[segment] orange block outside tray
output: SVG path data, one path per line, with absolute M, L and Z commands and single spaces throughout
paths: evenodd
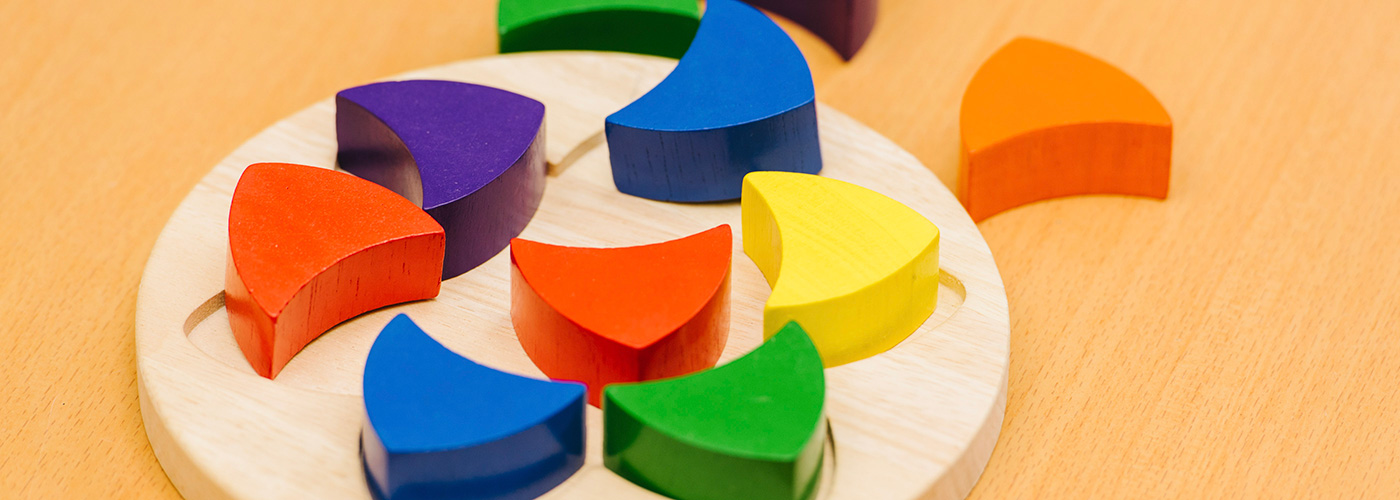
M 342 172 L 302 165 L 265 163 L 248 166 L 234 191 L 229 218 L 229 257 L 226 274 L 226 301 L 232 330 L 244 355 L 257 373 L 271 379 L 307 344 L 333 326 L 366 311 L 401 302 L 431 298 L 439 293 L 445 241 L 444 230 L 425 212 L 403 197 L 375 184 Z
M 641 381 L 682 375 L 715 366 L 727 339 L 729 326 L 729 284 L 732 253 L 732 232 L 727 224 L 670 242 L 623 248 L 583 248 L 559 246 L 518 239 L 511 243 L 512 283 L 512 317 L 518 340 L 535 364 L 552 379 L 581 381 L 587 385 L 590 404 L 600 405 L 602 390 L 609 383 Z
M 1038 40 L 1019 38 L 1002 47 L 976 72 L 963 97 L 960 120 L 962 140 L 958 195 L 974 221 L 1033 201 L 1080 194 L 1119 194 L 1166 198 L 1170 174 L 1172 123 L 1165 109 L 1144 86 L 1115 67 L 1073 49 Z

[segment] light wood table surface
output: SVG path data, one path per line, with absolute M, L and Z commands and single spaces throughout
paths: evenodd
M 1176 126 L 1172 190 L 1167 202 L 1099 196 L 1044 202 L 1006 212 L 980 224 L 1008 287 L 1013 331 L 1009 398 L 1004 429 L 975 498 L 1326 497 L 1400 497 L 1400 185 L 1400 2 L 1161 0 L 885 0 L 875 35 L 855 61 L 845 64 L 807 32 L 792 30 L 813 67 L 820 99 L 877 129 L 915 154 L 947 184 L 955 182 L 960 93 L 980 62 L 1013 36 L 1030 35 L 1067 44 L 1112 62 L 1138 78 L 1162 100 Z M 146 440 L 138 409 L 133 348 L 133 312 L 139 277 L 156 235 L 187 190 L 221 158 L 258 130 L 340 89 L 404 70 L 494 53 L 494 0 L 126 2 L 8 0 L 0 4 L 0 346 L 0 498 L 176 498 Z

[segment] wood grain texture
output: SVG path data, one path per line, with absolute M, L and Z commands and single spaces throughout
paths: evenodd
M 265 129 L 217 164 L 173 214 L 152 252 L 140 285 L 135 327 L 142 414 L 153 448 L 173 482 L 192 499 L 369 498 L 358 462 L 356 432 L 363 408 L 359 384 L 370 345 L 390 314 L 406 313 L 449 348 L 496 369 L 543 378 L 511 332 L 509 253 L 503 251 L 472 272 L 444 282 L 438 298 L 373 311 L 340 324 L 294 358 L 274 381 L 257 376 L 231 345 L 233 337 L 220 309 L 209 314 L 204 297 L 217 296 L 222 286 L 222 233 L 234 180 L 253 159 L 274 157 L 309 165 L 332 166 L 336 157 L 334 107 L 328 98 Z M 988 458 L 1002 419 L 1009 334 L 1004 292 L 991 255 L 956 198 L 917 161 L 875 133 L 831 109 L 821 107 L 823 147 L 828 161 L 822 175 L 880 192 L 941 226 L 938 309 L 899 345 L 875 357 L 828 370 L 825 374 L 833 453 L 841 458 L 823 498 L 842 500 L 875 496 L 896 500 L 964 497 Z M 599 147 L 549 182 L 542 204 L 521 237 L 575 246 L 624 246 L 687 235 L 722 224 L 739 224 L 741 204 L 674 204 L 623 195 L 612 185 L 606 147 Z M 388 77 L 393 80 L 432 79 L 476 82 L 554 102 L 578 101 L 581 90 L 624 72 L 657 83 L 676 65 L 672 60 L 624 53 L 520 53 L 463 61 Z M 720 361 L 747 353 L 761 343 L 768 287 L 756 266 L 739 264 L 731 272 L 731 330 Z M 584 468 L 546 496 L 572 499 L 659 498 L 602 468 L 600 411 L 588 407 L 588 449 Z M 742 238 L 732 240 L 732 262 L 743 263 Z M 627 94 L 627 88 L 611 88 L 613 99 Z M 605 119 L 601 112 L 592 117 L 595 128 Z
M 983 2 L 883 0 L 875 33 L 849 66 L 812 34 L 783 22 L 808 57 L 821 99 L 897 141 L 950 185 L 956 182 L 958 98 L 980 62 L 1014 36 L 1029 35 L 1064 43 L 1113 62 L 1145 83 L 1172 112 L 1177 127 L 1171 200 L 1164 202 L 1091 196 L 1041 203 L 1000 214 L 981 225 L 1008 285 L 1013 337 L 1007 420 L 991 462 L 972 498 L 1400 496 L 1400 464 L 1394 458 L 1400 402 L 1388 381 L 1399 375 L 1400 269 L 1390 258 L 1400 244 L 1394 213 L 1399 213 L 1400 115 L 1400 4 L 1383 0 L 1321 3 L 1304 0 L 991 0 Z M 176 205 L 211 165 L 263 127 L 336 91 L 393 73 L 494 52 L 495 0 L 424 0 L 413 4 L 303 0 L 89 2 L 0 2 L 0 161 L 8 178 L 0 190 L 0 333 L 7 356 L 0 395 L 0 488 L 14 498 L 178 498 L 147 445 L 137 406 L 133 329 L 136 286 L 150 248 Z

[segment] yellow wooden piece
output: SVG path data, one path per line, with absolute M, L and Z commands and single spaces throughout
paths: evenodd
M 936 308 L 939 277 L 939 229 L 928 219 L 901 203 L 863 187 L 821 176 L 784 172 L 756 172 L 745 176 L 742 191 L 742 224 L 744 252 L 758 265 L 773 290 L 764 309 L 764 337 L 770 337 L 790 321 L 796 321 L 810 334 L 828 368 L 871 357 L 893 347 L 918 328 Z

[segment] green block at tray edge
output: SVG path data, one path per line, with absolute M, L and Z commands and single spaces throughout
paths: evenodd
M 501 0 L 499 4 L 498 25 L 500 52 L 505 53 L 547 50 L 590 50 L 624 52 L 678 58 L 685 53 L 698 27 L 700 15 L 697 0 Z
M 739 498 L 758 500 L 803 500 L 813 497 L 820 474 L 828 431 L 823 409 L 825 388 L 822 361 L 812 341 L 796 323 L 789 323 L 761 346 L 742 357 L 720 367 L 677 378 L 608 386 L 604 393 L 604 465 L 635 484 L 679 500 L 712 500 Z

